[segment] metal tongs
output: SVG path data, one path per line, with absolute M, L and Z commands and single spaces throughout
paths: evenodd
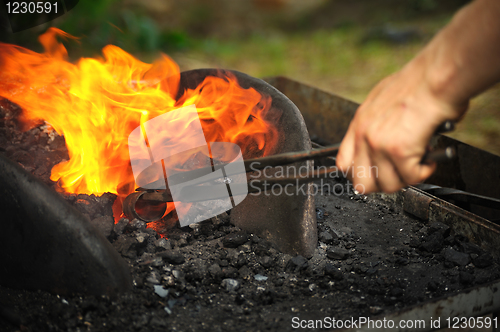
M 282 186 L 289 185 L 297 185 L 320 179 L 333 178 L 332 174 L 343 174 L 336 166 L 327 166 L 284 177 L 267 176 L 263 178 L 255 177 L 255 172 L 271 169 L 278 166 L 283 166 L 304 161 L 322 158 L 326 158 L 334 161 L 341 144 L 336 144 L 324 147 L 318 144 L 312 144 L 315 148 L 306 151 L 292 152 L 245 160 L 244 165 L 245 175 L 251 179 L 242 183 L 236 183 L 229 185 L 232 181 L 231 176 L 240 176 L 242 172 L 232 171 L 227 167 L 230 163 L 214 164 L 210 166 L 178 173 L 168 178 L 168 182 L 176 184 L 189 181 L 190 185 L 182 188 L 181 195 L 185 203 L 202 201 L 206 199 L 207 194 L 217 192 L 219 187 L 228 188 L 223 198 L 227 198 L 227 191 L 233 196 L 243 193 L 252 193 L 265 191 L 277 184 Z M 163 188 L 166 184 L 166 189 L 156 189 L 137 188 L 135 193 L 131 194 L 125 199 L 123 209 L 125 213 L 138 218 L 134 205 L 139 200 L 153 202 L 173 202 L 174 200 L 166 179 L 161 179 L 147 185 L 148 188 Z M 442 150 L 428 151 L 422 159 L 422 163 L 439 162 L 452 159 L 455 155 L 454 149 L 450 147 Z M 202 177 L 220 169 L 224 172 L 224 178 L 215 183 L 208 183 Z M 436 134 L 450 131 L 454 129 L 454 122 L 446 121 L 436 130 Z M 212 199 L 218 199 L 219 197 L 212 195 Z M 200 178 L 199 182 L 191 180 Z

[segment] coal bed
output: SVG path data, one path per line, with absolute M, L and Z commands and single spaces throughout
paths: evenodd
M 114 297 L 82 295 L 56 295 L 45 292 L 0 287 L 0 331 L 232 331 L 236 330 L 261 331 L 292 331 L 297 320 L 321 320 L 325 317 L 344 319 L 379 316 L 500 278 L 499 262 L 489 253 L 469 242 L 467 238 L 453 233 L 447 225 L 438 222 L 426 223 L 406 214 L 399 206 L 372 196 L 357 195 L 345 180 L 334 179 L 320 184 L 315 198 L 319 242 L 313 257 L 292 256 L 281 252 L 270 243 L 231 224 L 227 212 L 201 223 L 182 228 L 170 225 L 164 239 L 142 221 L 122 219 L 115 224 L 111 206 L 116 196 L 110 193 L 99 196 L 80 194 L 60 194 L 87 217 L 90 222 L 103 233 L 130 266 L 134 289 Z M 4 99 L 0 104 L 0 153 L 14 161 L 52 187 L 57 186 L 49 179 L 52 166 L 68 157 L 63 138 L 50 131 L 42 124 L 26 132 L 19 130 L 16 119 L 19 109 Z

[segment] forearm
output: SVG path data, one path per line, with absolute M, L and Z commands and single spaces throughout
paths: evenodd
M 411 61 L 401 70 L 380 82 L 371 92 L 357 111 L 342 142 L 337 158 L 337 164 L 342 170 L 357 169 L 370 170 L 369 176 L 361 176 L 351 173 L 354 185 L 368 192 L 379 191 L 394 192 L 407 184 L 418 183 L 429 177 L 435 168 L 435 164 L 421 164 L 422 158 L 426 151 L 429 140 L 437 128 L 443 121 L 457 119 L 466 111 L 469 100 L 477 94 L 500 80 L 500 0 L 476 0 L 457 13 L 449 24 L 437 34 L 429 44 Z
M 451 21 L 426 47 L 409 65 L 419 64 L 424 66 L 424 79 L 427 83 L 431 93 L 439 99 L 456 109 L 466 109 L 462 106 L 467 104 L 468 100 L 500 80 L 500 0 L 476 0 L 458 12 Z

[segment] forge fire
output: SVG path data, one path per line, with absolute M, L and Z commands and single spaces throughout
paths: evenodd
M 51 180 L 57 182 L 57 187 L 63 192 L 99 195 L 108 192 L 123 196 L 133 192 L 136 187 L 131 168 L 127 139 L 131 131 L 153 118 L 175 109 L 195 104 L 207 142 L 231 142 L 239 145 L 241 150 L 251 155 L 265 156 L 270 153 L 276 141 L 276 129 L 264 119 L 271 106 L 271 98 L 251 88 L 244 90 L 229 73 L 225 78 L 208 77 L 194 89 L 179 91 L 180 70 L 176 63 L 165 54 L 152 64 L 143 63 L 116 46 L 108 45 L 102 50 L 103 58 L 83 58 L 75 63 L 69 62 L 66 49 L 56 38 L 71 39 L 77 38 L 55 28 L 51 28 L 38 38 L 46 51 L 40 54 L 15 45 L 0 44 L 0 95 L 23 108 L 20 119 L 25 131 L 45 121 L 50 129 L 64 136 L 70 159 L 54 166 L 51 173 Z M 162 133 L 163 139 L 167 134 L 166 144 L 174 147 L 190 136 L 186 126 L 173 133 Z M 187 160 L 181 160 L 176 167 L 188 169 Z M 174 208 L 170 205 L 166 213 Z

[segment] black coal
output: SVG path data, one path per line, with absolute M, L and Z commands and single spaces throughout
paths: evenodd
M 285 331 L 292 330 L 292 318 L 307 319 L 366 317 L 387 313 L 469 287 L 486 283 L 500 277 L 499 264 L 491 255 L 461 236 L 453 234 L 445 224 L 426 224 L 405 214 L 397 207 L 353 192 L 348 184 L 339 179 L 324 186 L 316 198 L 319 241 L 313 257 L 291 256 L 280 252 L 270 243 L 230 224 L 229 215 L 225 213 L 204 222 L 183 228 L 173 227 L 164 239 L 140 221 L 122 219 L 114 225 L 110 203 L 115 199 L 115 195 L 62 195 L 105 235 L 130 266 L 134 282 L 133 289 L 114 298 L 84 295 L 60 296 L 41 291 L 30 291 L 0 287 L 0 325 L 3 331 L 166 331 L 206 331 L 262 330 Z M 48 184 L 54 186 L 49 178 L 51 167 L 67 156 L 62 136 L 51 137 L 39 126 L 23 134 L 15 123 L 15 107 L 4 100 L 0 108 L 0 153 L 17 162 Z M 338 182 L 334 194 L 328 191 Z

